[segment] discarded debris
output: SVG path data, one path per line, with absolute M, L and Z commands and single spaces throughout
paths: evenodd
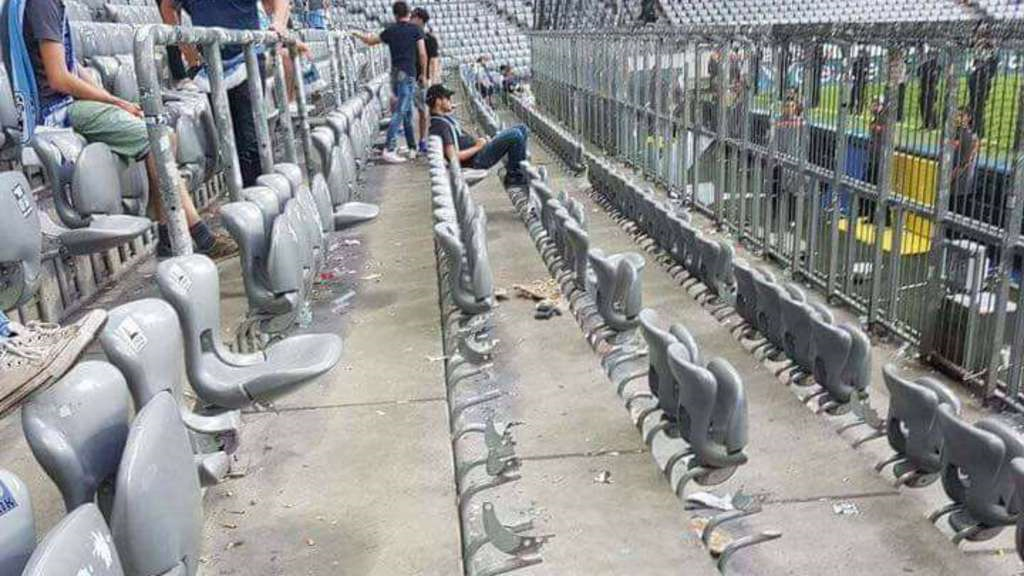
M 361 245 L 361 244 L 360 240 L 356 239 L 344 239 L 343 241 L 342 239 L 342 244 L 346 246 L 357 246 Z
M 709 553 L 713 556 L 719 556 L 724 550 L 733 540 L 732 535 L 720 527 L 713 530 L 707 543 Z M 693 517 L 690 522 L 691 529 L 700 537 L 708 523 L 709 518 L 701 517 Z
M 849 502 L 840 502 L 838 503 L 834 503 L 832 507 L 835 515 L 859 515 L 859 510 L 855 503 Z
M 540 320 L 547 320 L 555 316 L 560 316 L 562 313 L 556 302 L 549 300 L 541 300 L 535 307 L 534 318 Z
M 372 274 L 361 277 L 360 279 L 364 281 L 374 281 L 379 280 L 382 276 L 382 274 L 378 273 L 374 273 L 376 274 Z
M 339 314 L 345 311 L 355 294 L 354 290 L 349 289 L 341 296 L 335 299 L 332 303 L 332 310 L 335 314 Z
M 557 282 L 553 279 L 535 281 L 527 285 L 515 284 L 512 287 L 516 293 L 517 297 L 536 301 L 549 300 L 556 301 L 560 299 L 561 295 Z
M 230 550 L 241 546 L 244 544 L 244 540 L 238 540 L 236 541 L 232 541 L 228 543 L 225 547 L 226 550 Z
M 603 470 L 593 478 L 595 483 L 608 484 L 612 484 L 611 476 L 611 472 L 607 470 Z
M 501 288 L 494 288 L 493 291 L 494 298 L 498 301 L 505 301 L 509 299 L 509 294 L 507 289 Z
M 734 510 L 731 493 L 721 496 L 708 492 L 696 492 L 687 496 L 686 501 L 687 508 L 707 508 L 725 511 Z
M 232 523 L 222 523 L 221 526 L 222 527 L 226 529 L 237 529 L 239 525 Z
M 306 541 L 306 545 L 310 547 L 314 547 L 316 544 L 314 540 L 310 538 L 307 538 Z

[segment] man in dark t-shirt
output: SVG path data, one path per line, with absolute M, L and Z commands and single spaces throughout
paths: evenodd
M 387 133 L 382 158 L 387 163 L 401 163 L 405 160 L 396 153 L 396 141 L 399 129 L 403 128 L 408 150 L 408 159 L 414 159 L 417 151 L 412 115 L 416 86 L 425 84 L 425 77 L 420 71 L 427 69 L 427 53 L 422 29 L 410 21 L 410 9 L 405 1 L 398 1 L 393 4 L 392 9 L 396 21 L 379 34 L 370 34 L 362 32 L 352 32 L 353 36 L 370 46 L 382 43 L 389 45 L 391 61 L 391 85 L 396 104 Z
M 155 192 L 159 187 L 154 157 L 150 153 L 148 133 L 141 109 L 137 104 L 115 96 L 91 81 L 75 63 L 63 0 L 26 0 L 23 33 L 39 92 L 40 123 L 51 127 L 70 127 L 88 142 L 102 142 L 126 162 L 145 160 L 150 190 Z M 237 254 L 237 246 L 223 234 L 215 234 L 199 215 L 186 188 L 182 185 L 179 191 L 181 206 L 197 251 L 216 259 Z M 153 193 L 148 207 L 151 218 L 162 222 L 163 216 L 159 193 Z M 169 236 L 161 223 L 157 251 L 160 256 L 170 256 Z
M 973 119 L 969 107 L 961 107 L 955 119 L 955 127 L 954 138 L 951 144 L 953 150 L 951 178 L 951 197 L 966 197 L 973 193 L 975 184 L 977 159 L 980 146 L 979 138 L 973 128 Z
M 445 157 L 449 159 L 457 158 L 462 166 L 480 169 L 489 169 L 502 159 L 506 157 L 506 174 L 504 183 L 506 187 L 523 186 L 527 181 L 520 163 L 527 158 L 527 149 L 528 131 L 526 125 L 518 125 L 498 132 L 493 139 L 476 138 L 464 132 L 457 120 L 452 114 L 454 107 L 451 99 L 453 92 L 441 84 L 430 87 L 427 91 L 426 99 L 431 111 L 430 136 L 437 136 L 442 140 Z
M 418 115 L 419 133 L 419 153 L 424 155 L 427 151 L 426 139 L 429 127 L 429 109 L 426 103 L 425 94 L 428 87 L 440 82 L 440 66 L 438 41 L 434 35 L 426 31 L 426 25 L 430 18 L 429 13 L 423 8 L 415 8 L 412 13 L 411 21 L 424 31 L 424 39 L 427 55 L 427 63 L 426 70 L 422 69 L 419 60 L 417 60 L 417 77 L 426 76 L 426 83 L 417 87 L 415 102 Z

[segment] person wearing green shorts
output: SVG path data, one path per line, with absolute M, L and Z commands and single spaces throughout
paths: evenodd
M 69 126 L 91 143 L 102 142 L 126 162 L 145 160 L 151 190 L 155 192 L 159 187 L 154 157 L 149 152 L 148 136 L 141 109 L 137 104 L 114 96 L 79 73 L 74 61 L 70 35 L 66 33 L 65 8 L 62 0 L 26 0 L 23 36 L 33 66 L 44 124 L 55 126 Z M 183 183 L 180 190 L 181 203 L 196 250 L 215 259 L 237 254 L 238 248 L 226 234 L 213 232 L 200 216 Z M 149 216 L 160 223 L 163 219 L 159 193 L 153 193 L 149 208 Z M 170 256 L 169 236 L 162 222 L 157 250 L 159 256 Z M 172 146 L 176 145 L 172 134 Z

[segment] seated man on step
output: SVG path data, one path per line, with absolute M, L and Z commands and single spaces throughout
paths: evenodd
M 521 162 L 526 159 L 528 132 L 525 125 L 518 125 L 498 132 L 493 139 L 476 138 L 464 132 L 453 114 L 454 105 L 451 99 L 453 92 L 443 85 L 439 84 L 428 88 L 426 100 L 431 112 L 430 135 L 440 137 L 443 143 L 445 158 L 452 159 L 456 154 L 462 166 L 478 169 L 488 169 L 505 157 L 506 161 L 506 174 L 504 182 L 506 187 L 526 185 L 527 179 L 521 168 Z

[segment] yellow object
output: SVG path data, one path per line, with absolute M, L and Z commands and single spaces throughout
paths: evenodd
M 931 222 L 917 214 L 907 214 L 904 218 L 904 227 L 901 240 L 900 251 L 900 256 L 914 256 L 928 253 L 930 249 L 931 237 Z M 857 242 L 874 246 L 876 226 L 865 217 L 858 219 L 854 235 Z M 891 253 L 892 249 L 893 231 L 892 227 L 886 227 L 883 232 L 882 247 L 884 253 Z M 841 218 L 838 224 L 839 231 L 845 233 L 848 229 L 848 218 Z

